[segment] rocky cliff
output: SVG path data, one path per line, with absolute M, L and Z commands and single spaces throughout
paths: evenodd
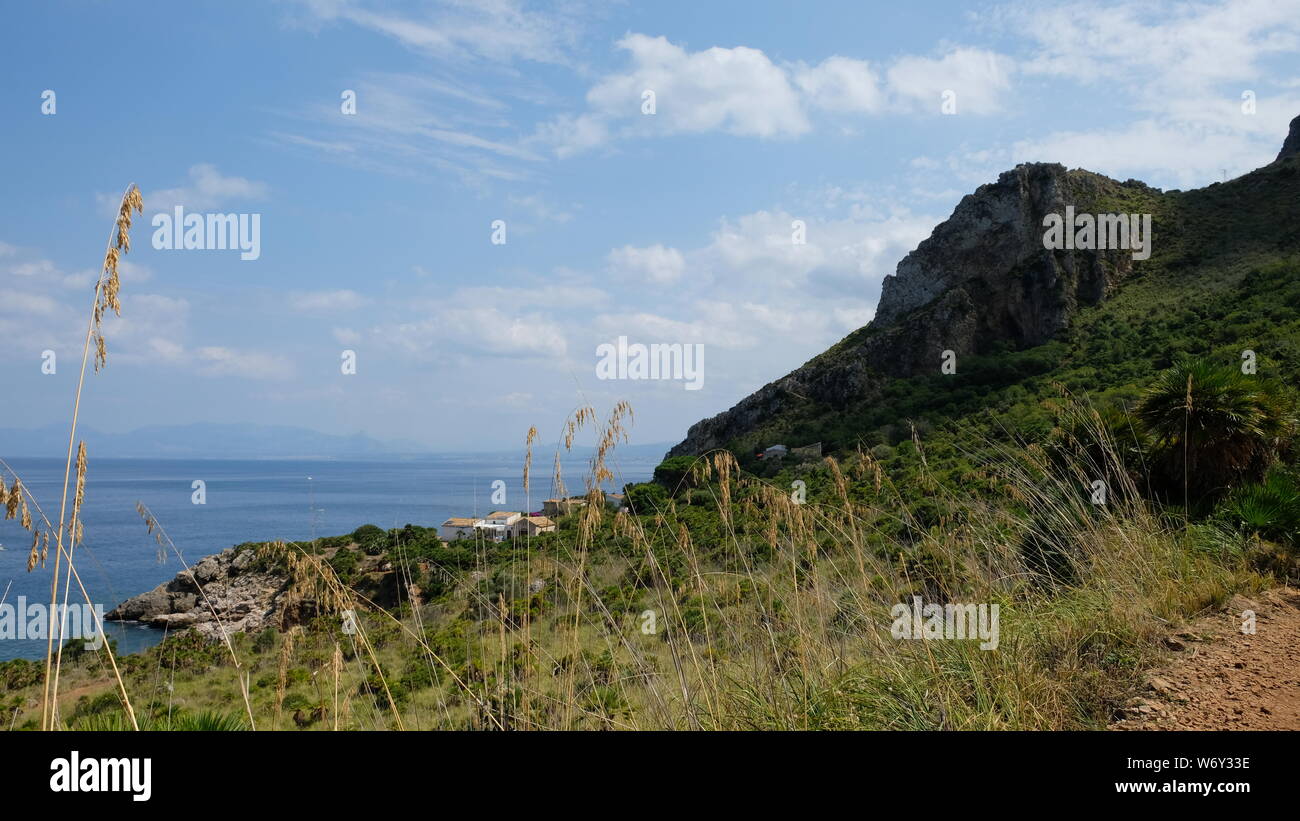
M 729 410 L 694 425 L 668 456 L 696 454 L 731 444 L 779 419 L 842 412 L 876 400 L 890 380 L 939 371 L 943 351 L 952 351 L 958 356 L 1038 346 L 1061 335 L 1081 308 L 1110 298 L 1122 283 L 1150 266 L 1190 271 L 1214 254 L 1243 256 L 1264 246 L 1273 252 L 1297 245 L 1290 179 L 1300 165 L 1300 119 L 1296 117 L 1275 163 L 1229 182 L 1187 192 L 1162 192 L 1132 179 L 1122 183 L 1085 170 L 1067 170 L 1059 164 L 1022 164 L 963 198 L 950 216 L 898 264 L 895 275 L 886 277 L 874 320 L 793 372 L 759 389 Z M 1044 215 L 1063 214 L 1069 205 L 1079 214 L 1153 214 L 1154 254 L 1150 260 L 1135 260 L 1128 250 L 1049 250 L 1044 247 Z M 1262 232 L 1258 226 L 1277 224 L 1275 233 Z
M 181 571 L 173 580 L 124 602 L 107 614 L 107 620 L 142 622 L 172 630 L 191 628 L 209 639 L 220 639 L 222 622 L 228 632 L 250 632 L 278 623 L 281 599 L 288 585 L 287 575 L 262 570 L 256 562 L 256 550 L 232 548 L 205 558 L 193 566 L 193 572 Z
M 1044 343 L 1068 324 L 1077 307 L 1101 300 L 1134 270 L 1130 251 L 1046 250 L 1043 243 L 1043 217 L 1049 213 L 1063 214 L 1068 204 L 1081 213 L 1122 210 L 1116 206 L 1160 195 L 1136 180 L 1122 183 L 1083 170 L 1068 171 L 1059 164 L 1022 164 L 962 199 L 951 216 L 899 263 L 896 274 L 886 278 L 874 321 L 788 376 L 767 385 L 726 412 L 692 426 L 686 439 L 670 451 L 669 455 L 692 454 L 721 446 L 795 404 L 813 402 L 834 408 L 874 399 L 886 380 L 939 369 L 943 352 L 951 349 L 957 356 L 979 353 L 1000 342 L 1023 348 Z
M 1300 116 L 1296 116 L 1290 123 L 1288 136 L 1286 138 L 1275 162 L 1279 162 L 1294 156 L 1300 155 Z

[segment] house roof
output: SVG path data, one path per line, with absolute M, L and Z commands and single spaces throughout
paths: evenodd
M 473 526 L 477 520 L 472 518 L 460 517 L 450 517 L 441 525 L 445 527 L 464 526 Z
M 548 517 L 544 516 L 529 516 L 525 517 L 528 522 L 540 527 L 544 527 L 555 526 L 555 522 Z
M 484 518 L 508 518 L 514 516 L 521 516 L 523 513 L 516 511 L 495 511 L 489 514 Z

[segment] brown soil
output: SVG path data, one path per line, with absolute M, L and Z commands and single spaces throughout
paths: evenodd
M 1252 600 L 1236 595 L 1220 615 L 1205 619 L 1166 640 L 1175 655 L 1168 666 L 1148 676 L 1148 692 L 1125 707 L 1126 717 L 1111 726 L 1116 730 L 1300 730 L 1300 591 L 1283 588 L 1267 592 Z M 1255 634 L 1242 633 L 1243 610 L 1256 613 Z

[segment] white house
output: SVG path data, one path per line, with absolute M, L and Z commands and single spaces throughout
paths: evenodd
M 468 517 L 450 517 L 439 528 L 439 537 L 444 541 L 453 541 L 475 535 L 475 530 L 482 520 Z
M 489 514 L 475 524 L 475 528 L 487 538 L 499 542 L 508 539 L 512 534 L 514 526 L 524 515 L 520 512 L 496 511 Z

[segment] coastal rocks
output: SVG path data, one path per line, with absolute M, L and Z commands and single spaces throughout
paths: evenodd
M 231 548 L 218 554 L 204 558 L 193 567 L 193 573 L 183 570 L 172 580 L 150 591 L 127 600 L 107 614 L 107 620 L 136 621 L 171 630 L 190 628 L 210 639 L 221 639 L 223 624 L 226 633 L 255 631 L 277 623 L 281 596 L 287 585 L 286 576 L 255 570 L 255 550 Z

